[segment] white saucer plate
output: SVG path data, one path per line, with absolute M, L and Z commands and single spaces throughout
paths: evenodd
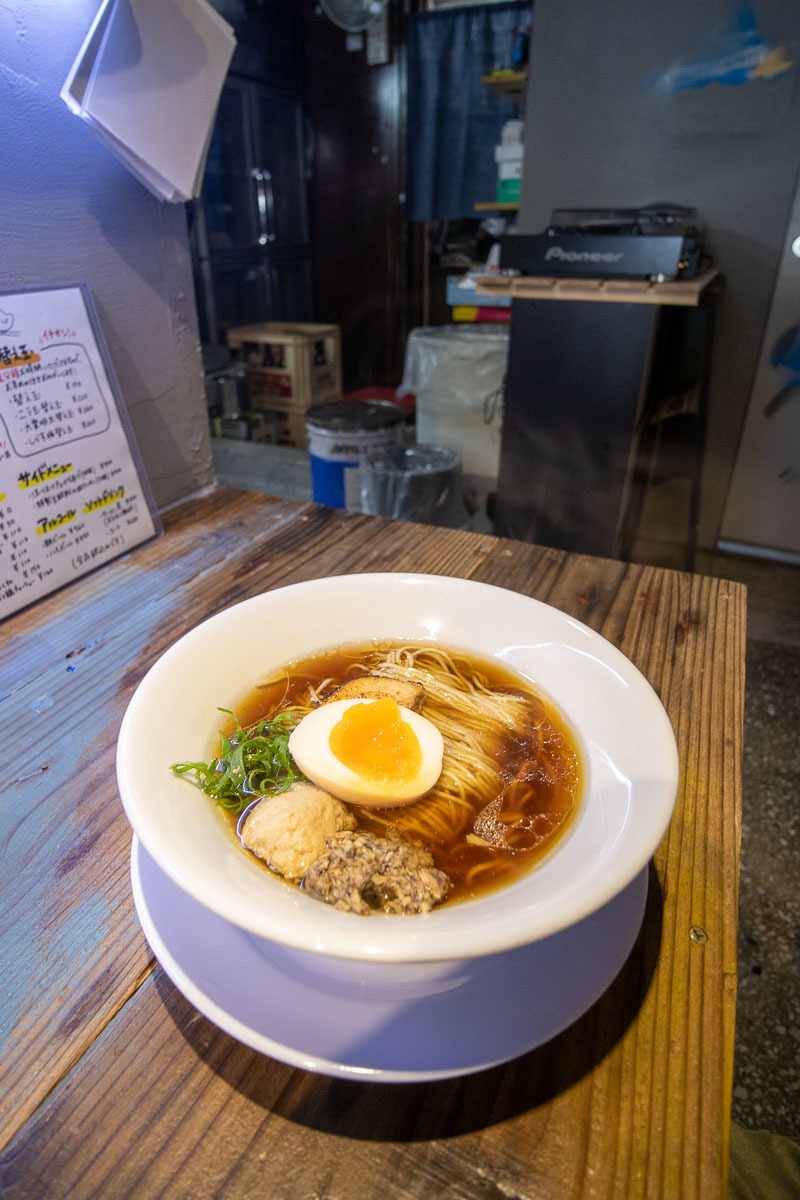
M 199 904 L 160 869 L 134 836 L 131 854 L 133 898 L 148 943 L 170 979 L 191 1004 L 222 1030 L 255 1050 L 293 1066 L 330 1076 L 383 1083 L 433 1081 L 472 1073 L 506 1062 L 548 1041 L 579 1018 L 607 989 L 629 956 L 641 925 L 647 891 L 647 867 L 607 904 L 571 927 L 537 942 L 488 957 L 431 964 L 375 964 L 335 959 L 283 947 L 242 930 Z

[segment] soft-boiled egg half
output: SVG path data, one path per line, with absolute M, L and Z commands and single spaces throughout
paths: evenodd
M 443 740 L 440 731 L 426 718 L 397 704 L 393 698 L 383 697 L 377 700 L 352 699 L 328 702 L 304 716 L 289 736 L 289 750 L 300 770 L 314 783 L 340 799 L 366 807 L 392 807 L 410 803 L 430 790 L 438 780 L 442 768 Z

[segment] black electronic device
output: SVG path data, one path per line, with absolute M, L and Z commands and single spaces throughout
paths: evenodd
M 547 233 L 589 233 L 600 234 L 682 236 L 696 240 L 700 239 L 700 224 L 696 209 L 667 204 L 656 204 L 639 208 L 601 209 L 556 209 L 552 211 Z
M 695 210 L 668 205 L 655 205 L 640 209 L 559 209 L 553 211 L 548 229 L 538 235 L 506 235 L 501 240 L 500 265 L 502 270 L 516 271 L 527 276 L 623 278 L 668 280 L 692 278 L 697 275 L 703 258 L 702 241 Z

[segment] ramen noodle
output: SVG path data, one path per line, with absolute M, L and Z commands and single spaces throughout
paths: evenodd
M 419 799 L 402 807 L 368 808 L 350 804 L 360 833 L 410 842 L 424 848 L 449 881 L 446 904 L 470 899 L 509 883 L 534 866 L 566 830 L 581 798 L 583 770 L 576 736 L 556 707 L 527 681 L 496 662 L 458 650 L 429 644 L 382 643 L 339 648 L 293 662 L 257 684 L 236 708 L 242 727 L 291 709 L 301 716 L 314 710 L 335 688 L 360 675 L 380 675 L 421 684 L 425 691 L 420 713 L 440 731 L 444 746 L 441 775 L 434 787 Z

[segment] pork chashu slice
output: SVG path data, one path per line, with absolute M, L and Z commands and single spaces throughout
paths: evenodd
M 321 704 L 348 699 L 374 700 L 389 697 L 394 699 L 398 705 L 419 713 L 423 705 L 426 694 L 424 686 L 418 682 L 374 674 L 357 676 L 347 681 L 321 699 Z

